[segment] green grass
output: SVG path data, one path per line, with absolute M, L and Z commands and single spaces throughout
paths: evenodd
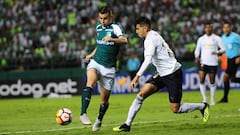
M 79 123 L 80 96 L 75 96 L 71 98 L 67 98 L 49 99 L 45 98 L 35 99 L 28 98 L 22 99 L 4 99 L 0 100 L 0 135 L 6 134 L 46 135 L 61 135 L 65 134 L 72 135 L 108 135 L 117 134 L 112 131 L 112 128 L 121 124 L 125 121 L 129 107 L 136 94 L 129 94 L 127 95 L 112 95 L 110 99 L 110 107 L 104 118 L 103 124 L 101 130 L 95 133 L 91 132 L 91 126 L 85 126 Z M 199 111 L 183 114 L 175 114 L 171 112 L 168 100 L 168 94 L 165 92 L 157 93 L 150 97 L 145 101 L 132 126 L 132 129 L 130 133 L 120 133 L 118 134 L 139 135 L 160 135 L 158 134 L 167 135 L 201 135 L 205 134 L 218 135 L 235 135 L 239 134 L 240 118 L 240 113 L 238 110 L 240 107 L 240 90 L 231 90 L 229 97 L 229 103 L 225 104 L 216 104 L 215 106 L 211 106 L 210 110 L 211 114 L 209 121 L 206 123 L 202 122 L 201 115 Z M 62 107 L 67 107 L 71 109 L 73 113 L 73 121 L 70 125 L 64 126 L 58 125 L 55 120 L 55 112 Z M 99 108 L 99 96 L 93 96 L 88 112 L 91 121 L 94 122 Z M 201 101 L 200 91 L 194 92 L 183 92 L 183 102 L 197 102 Z M 223 93 L 222 91 L 217 91 L 216 96 L 216 100 L 219 100 Z

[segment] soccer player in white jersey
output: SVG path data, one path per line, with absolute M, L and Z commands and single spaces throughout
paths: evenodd
M 210 22 L 206 22 L 204 26 L 204 32 L 206 33 L 197 40 L 197 45 L 194 53 L 195 55 L 195 62 L 197 63 L 199 70 L 198 72 L 200 81 L 200 91 L 202 96 L 202 100 L 203 102 L 207 102 L 206 90 L 205 81 L 206 76 L 208 73 L 210 84 L 210 105 L 215 105 L 215 92 L 216 88 L 215 81 L 215 77 L 217 72 L 218 62 L 218 56 L 224 53 L 225 51 L 225 49 L 222 41 L 220 37 L 220 36 L 217 35 L 213 33 L 213 27 L 211 23 Z
M 209 105 L 206 103 L 181 103 L 182 95 L 182 80 L 183 82 L 182 75 L 181 65 L 175 58 L 174 54 L 165 41 L 158 32 L 151 29 L 151 24 L 149 19 L 145 17 L 141 17 L 135 22 L 136 32 L 140 38 L 144 39 L 144 60 L 141 66 L 136 75 L 129 85 L 129 89 L 133 89 L 136 85 L 137 81 L 151 63 L 155 66 L 157 73 L 155 74 L 148 80 L 146 82 L 137 95 L 129 109 L 128 115 L 125 123 L 120 126 L 113 128 L 113 131 L 118 132 L 124 131 L 129 132 L 131 128 L 132 123 L 134 119 L 141 107 L 145 99 L 151 95 L 164 87 L 167 87 L 169 95 L 170 106 L 172 111 L 177 114 L 191 112 L 195 110 L 200 110 L 203 117 L 203 121 L 206 122 L 209 117 Z

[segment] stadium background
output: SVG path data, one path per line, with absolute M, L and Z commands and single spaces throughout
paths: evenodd
M 3 94 L 10 96 L 19 95 L 24 96 L 34 96 L 33 91 L 39 94 L 42 89 L 47 91 L 44 96 L 50 95 L 52 90 L 56 94 L 69 94 L 72 89 L 69 87 L 73 86 L 78 89 L 74 94 L 79 94 L 85 79 L 84 75 L 86 63 L 83 61 L 85 55 L 95 47 L 95 28 L 97 21 L 97 9 L 108 4 L 113 8 L 114 16 L 114 20 L 123 26 L 129 39 L 129 44 L 121 48 L 122 50 L 119 56 L 118 67 L 118 73 L 116 87 L 120 87 L 123 93 L 126 85 L 129 81 L 126 70 L 126 62 L 130 54 L 135 53 L 139 55 L 141 60 L 143 51 L 142 45 L 142 41 L 138 39 L 134 31 L 134 20 L 140 16 L 146 16 L 152 20 L 153 29 L 158 30 L 167 41 L 186 71 L 186 77 L 190 72 L 190 76 L 196 76 L 195 66 L 193 60 L 193 52 L 197 38 L 203 34 L 203 23 L 207 20 L 211 20 L 216 34 L 222 35 L 221 25 L 224 20 L 228 20 L 233 22 L 234 32 L 240 33 L 240 15 L 239 0 L 234 0 L 230 1 L 226 0 L 128 0 L 108 0 L 104 1 L 100 0 L 8 0 L 1 0 L 0 5 L 0 72 L 0 97 L 5 97 Z M 219 71 L 218 77 L 221 78 L 222 72 Z M 146 74 L 143 80 L 145 80 L 149 74 Z M 239 87 L 236 83 L 231 86 Z M 150 67 L 149 73 L 153 71 Z M 23 91 L 28 94 L 23 95 Z M 48 85 L 49 90 L 46 90 Z M 186 90 L 190 88 L 186 87 Z

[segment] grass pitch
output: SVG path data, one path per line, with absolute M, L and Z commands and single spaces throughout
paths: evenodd
M 112 131 L 113 127 L 118 126 L 124 122 L 127 116 L 128 109 L 136 95 L 137 94 L 129 94 L 127 95 L 112 95 L 110 99 L 110 107 L 104 118 L 101 130 L 98 132 L 91 132 L 91 126 L 84 126 L 79 122 L 80 104 L 81 96 L 75 96 L 71 98 L 67 98 L 49 99 L 45 98 L 35 99 L 28 98 L 22 99 L 0 99 L 0 135 L 15 135 L 19 134 L 34 135 L 61 135 L 65 134 L 72 135 L 109 135 L 118 134 Z M 201 118 L 201 115 L 199 111 L 183 114 L 175 114 L 171 112 L 168 100 L 168 94 L 165 92 L 160 92 L 153 95 L 145 101 L 132 126 L 131 132 L 127 133 L 119 133 L 119 134 L 140 135 L 160 135 L 158 134 L 167 135 L 201 135 L 205 134 L 218 135 L 235 135 L 239 134 L 240 128 L 240 90 L 231 90 L 229 97 L 229 103 L 215 105 L 210 107 L 210 118 L 208 122 L 204 123 Z M 73 114 L 73 121 L 70 125 L 62 126 L 58 125 L 55 120 L 55 112 L 62 107 L 66 107 L 72 110 Z M 95 121 L 99 108 L 99 96 L 93 96 L 89 107 L 88 114 L 92 122 Z M 199 91 L 193 92 L 184 92 L 182 102 L 201 102 L 201 96 Z M 223 91 L 216 91 L 216 98 L 217 102 L 221 98 Z

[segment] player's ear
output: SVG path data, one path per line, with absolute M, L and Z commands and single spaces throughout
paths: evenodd
M 145 32 L 149 31 L 149 27 L 146 25 L 143 26 L 144 30 L 145 31 L 147 31 Z

